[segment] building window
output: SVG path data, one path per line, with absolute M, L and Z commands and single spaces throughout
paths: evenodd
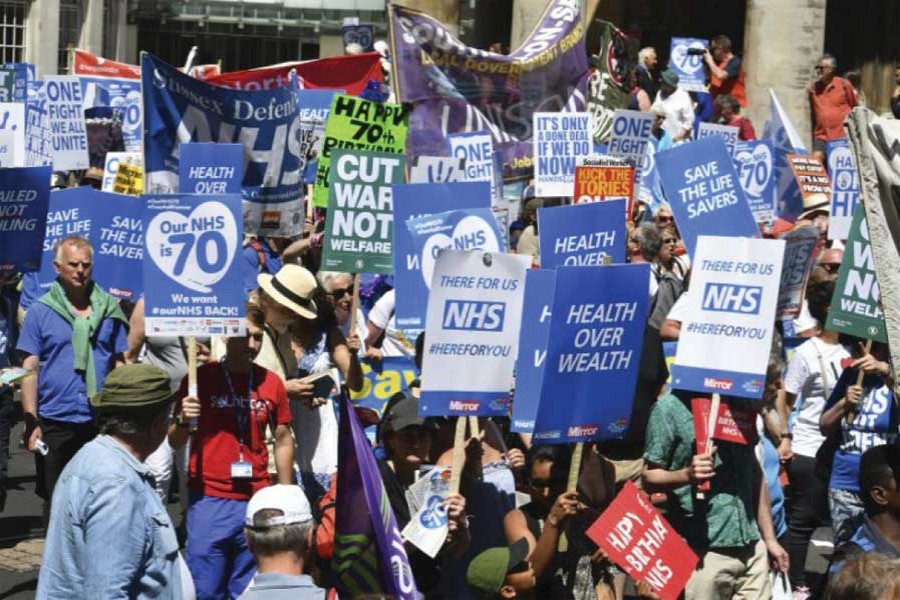
M 10 2 L 0 2 L 0 62 L 4 63 L 17 62 L 22 62 L 24 47 L 24 3 L 12 1 Z
M 61 0 L 60 7 L 59 45 L 58 60 L 58 74 L 67 74 L 70 59 L 69 50 L 78 47 L 81 26 L 83 19 L 83 15 L 82 8 L 78 0 Z

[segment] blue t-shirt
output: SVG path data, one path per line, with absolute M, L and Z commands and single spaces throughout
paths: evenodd
M 853 423 L 848 425 L 845 418 L 841 418 L 841 444 L 835 453 L 829 487 L 859 493 L 859 468 L 862 453 L 872 447 L 887 444 L 896 444 L 898 440 L 898 428 L 897 415 L 891 390 L 883 378 L 875 375 L 867 375 L 863 381 L 863 395 L 860 401 L 859 414 Z M 824 408 L 827 411 L 846 395 L 846 390 L 849 385 L 855 384 L 857 376 L 856 369 L 845 369 L 842 374 Z
M 72 344 L 72 327 L 50 307 L 36 301 L 27 312 L 18 341 L 17 350 L 39 357 L 40 367 L 38 382 L 38 413 L 39 417 L 68 422 L 88 422 L 94 417 L 88 400 L 84 374 L 74 370 L 74 352 Z M 116 319 L 105 319 L 101 324 L 93 346 L 93 355 L 97 386 L 101 386 L 110 368 L 112 358 L 128 349 L 126 324 Z
M 258 274 L 263 273 L 275 274 L 283 265 L 280 255 L 273 251 L 265 240 L 261 239 L 259 241 L 261 246 L 262 252 L 265 257 L 265 265 L 260 269 L 260 258 L 259 253 L 256 248 L 248 244 L 243 247 L 242 253 L 244 260 L 242 271 L 244 281 L 245 293 L 249 295 L 253 291 L 259 288 L 257 281 Z
M 780 458 L 774 445 L 767 437 L 763 435 L 761 441 L 763 448 L 763 473 L 769 490 L 773 525 L 777 539 L 787 532 L 784 492 L 779 478 L 780 470 Z
M 22 289 L 19 304 L 23 310 L 27 311 L 34 302 L 48 290 L 49 283 L 46 288 L 41 287 L 38 272 L 30 272 L 24 274 L 22 280 Z

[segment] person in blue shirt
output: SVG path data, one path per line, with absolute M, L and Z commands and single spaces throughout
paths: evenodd
M 0 274 L 0 371 L 13 365 L 12 357 L 18 333 L 16 317 L 17 313 L 18 295 L 15 291 L 15 285 L 17 278 L 14 274 Z M 10 434 L 15 416 L 15 407 L 12 387 L 0 382 L 0 512 L 4 510 L 7 494 L 6 487 L 8 472 L 9 448 Z
M 856 526 L 855 522 L 863 512 L 863 501 L 860 493 L 859 474 L 861 455 L 869 448 L 885 444 L 897 445 L 898 441 L 898 419 L 892 389 L 890 364 L 886 362 L 887 345 L 875 342 L 870 353 L 859 352 L 849 367 L 844 369 L 825 406 L 819 422 L 821 433 L 826 436 L 839 435 L 839 441 L 834 457 L 829 483 L 829 504 L 836 546 L 850 538 Z M 863 372 L 862 384 L 858 385 L 858 375 Z
M 184 597 L 181 563 L 174 527 L 155 489 L 152 476 L 143 462 L 163 442 L 168 430 L 169 415 L 174 398 L 168 375 L 158 367 L 144 364 L 124 365 L 109 375 L 101 392 L 92 397 L 91 403 L 97 412 L 101 435 L 80 449 L 63 471 L 54 492 L 53 505 L 36 595 L 37 599 L 80 598 L 180 599 Z
M 88 400 L 99 389 L 110 370 L 124 362 L 123 354 L 127 349 L 127 320 L 115 300 L 91 280 L 93 249 L 86 239 L 72 235 L 60 241 L 56 248 L 54 266 L 58 276 L 47 293 L 37 299 L 27 312 L 17 344 L 17 351 L 26 355 L 22 367 L 36 372 L 37 376 L 23 379 L 21 388 L 25 427 L 23 440 L 28 450 L 33 451 L 39 439 L 50 449 L 45 457 L 36 452 L 38 494 L 48 501 L 52 498 L 53 488 L 64 467 L 82 446 L 96 435 L 93 411 Z
M 858 483 L 864 507 L 861 523 L 849 540 L 836 546 L 828 572 L 829 577 L 838 572 L 846 561 L 861 554 L 874 552 L 895 559 L 900 558 L 900 445 L 881 445 L 866 450 L 860 458 Z

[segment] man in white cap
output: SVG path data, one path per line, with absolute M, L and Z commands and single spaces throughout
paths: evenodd
M 256 559 L 258 570 L 249 588 L 240 596 L 240 600 L 317 600 L 326 598 L 326 590 L 316 586 L 312 578 L 304 573 L 309 560 L 314 526 L 310 505 L 302 490 L 297 485 L 284 485 L 278 484 L 265 488 L 254 494 L 247 507 L 245 526 L 245 534 L 248 546 Z

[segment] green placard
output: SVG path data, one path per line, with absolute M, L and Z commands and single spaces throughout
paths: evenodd
M 332 172 L 321 265 L 323 270 L 357 273 L 393 274 L 393 228 L 392 185 L 404 183 L 405 159 L 402 155 L 378 152 L 363 152 L 339 149 L 332 152 L 331 160 Z
M 313 195 L 313 204 L 317 207 L 327 207 L 329 198 L 328 188 L 331 180 L 329 172 L 333 154 L 337 149 L 404 154 L 408 129 L 409 112 L 402 105 L 389 103 L 380 103 L 341 94 L 335 94 L 326 126 L 322 148 L 322 154 L 319 158 Z
M 826 329 L 880 342 L 887 342 L 883 313 L 880 307 L 880 294 L 863 206 L 859 204 L 855 209 L 826 324 Z

